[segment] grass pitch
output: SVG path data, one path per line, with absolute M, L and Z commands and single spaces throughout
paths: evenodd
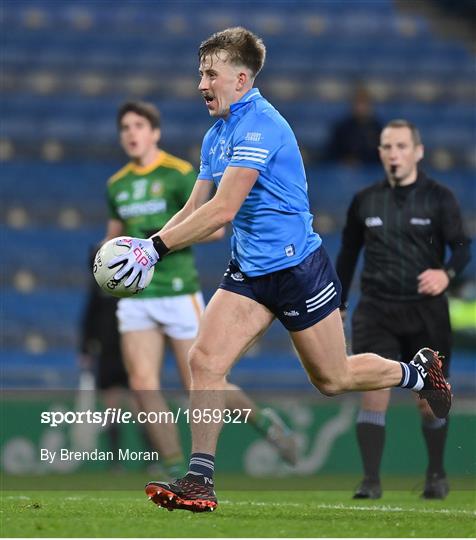
M 214 513 L 193 514 L 183 511 L 168 512 L 149 502 L 140 487 L 133 491 L 87 491 L 75 490 L 73 481 L 67 490 L 55 491 L 4 491 L 2 495 L 1 534 L 8 537 L 410 537 L 474 537 L 476 533 L 475 492 L 470 490 L 452 491 L 446 501 L 423 501 L 414 490 L 386 491 L 381 501 L 352 501 L 350 491 L 338 491 L 286 490 L 286 481 L 282 480 L 279 488 L 272 491 L 218 491 L 219 507 Z

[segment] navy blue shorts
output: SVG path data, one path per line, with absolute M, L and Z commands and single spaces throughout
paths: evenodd
M 237 265 L 230 261 L 219 288 L 245 296 L 265 306 L 280 320 L 287 330 L 292 331 L 303 330 L 314 325 L 340 306 L 341 300 L 341 285 L 334 268 L 322 244 L 317 250 L 312 253 L 298 265 L 258 277 L 249 277 L 242 273 Z

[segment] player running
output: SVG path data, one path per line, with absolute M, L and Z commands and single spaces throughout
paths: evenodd
M 175 252 L 167 259 L 159 272 L 155 272 L 150 284 L 140 295 L 119 300 L 117 314 L 123 356 L 130 387 L 143 411 L 169 411 L 168 404 L 160 392 L 165 343 L 171 346 L 184 388 L 190 388 L 190 371 L 188 363 L 188 352 L 197 335 L 204 304 L 193 254 L 189 247 Z M 185 204 L 195 183 L 196 174 L 191 164 L 168 153 L 158 147 L 161 135 L 159 111 L 153 104 L 135 101 L 125 103 L 118 109 L 117 122 L 121 146 L 131 161 L 109 179 L 107 188 L 110 217 L 107 227 L 106 240 L 125 234 L 131 236 L 147 236 L 159 229 Z M 250 409 L 249 422 L 276 448 L 283 459 L 292 465 L 296 463 L 298 451 L 295 436 L 272 409 L 261 409 L 236 386 L 230 384 L 227 388 L 227 408 Z M 145 424 L 152 445 L 159 450 L 162 466 L 169 477 L 176 478 L 187 471 L 176 425 L 171 422 Z M 203 240 L 212 241 L 223 237 L 224 229 L 220 228 Z
M 368 353 L 347 357 L 341 318 L 339 312 L 341 286 L 319 236 L 312 228 L 304 167 L 296 138 L 287 122 L 253 85 L 265 59 L 265 47 L 262 40 L 244 28 L 236 27 L 214 34 L 200 45 L 200 91 L 211 116 L 218 119 L 205 136 L 202 147 L 200 172 L 191 195 L 184 207 L 151 239 L 133 239 L 130 252 L 115 258 L 110 264 L 124 264 L 114 277 L 119 280 L 128 275 L 125 284 L 129 285 L 137 279 L 143 284 L 147 270 L 172 252 L 200 241 L 227 223 L 232 223 L 233 229 L 231 261 L 219 288 L 206 308 L 197 338 L 189 355 L 192 377 L 191 409 L 223 409 L 227 375 L 233 365 L 277 317 L 286 327 L 312 384 L 324 394 L 330 396 L 348 392 L 400 386 L 427 396 L 435 416 L 446 417 L 451 405 L 451 393 L 443 376 L 437 354 L 429 349 L 422 349 L 408 365 Z M 172 510 L 211 511 L 217 506 L 213 480 L 215 452 L 221 423 L 192 423 L 192 451 L 188 474 L 174 483 L 150 482 L 145 491 L 155 503 Z M 137 263 L 133 250 L 145 255 L 150 261 L 145 267 Z M 218 188 L 216 194 L 208 201 L 214 182 Z

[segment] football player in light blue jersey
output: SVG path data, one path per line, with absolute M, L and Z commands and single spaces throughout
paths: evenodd
M 340 313 L 340 283 L 318 235 L 312 231 L 304 169 L 296 140 L 289 125 L 252 85 L 264 63 L 265 46 L 259 37 L 239 26 L 214 34 L 202 43 L 199 50 L 200 68 L 199 90 L 211 116 L 219 119 L 206 135 L 203 146 L 201 170 L 187 204 L 151 239 L 132 239 L 130 252 L 113 259 L 110 263 L 123 265 L 114 277 L 130 285 L 137 279 L 143 284 L 148 270 L 170 252 L 196 243 L 227 223 L 232 223 L 234 231 L 231 260 L 221 284 L 205 310 L 198 335 L 189 355 L 192 378 L 191 409 L 199 413 L 191 423 L 192 451 L 188 474 L 174 483 L 152 482 L 146 486 L 146 493 L 156 504 L 171 509 L 185 509 L 197 512 L 213 510 L 217 505 L 213 481 L 214 459 L 218 437 L 226 415 L 224 411 L 226 380 L 229 370 L 277 317 L 286 327 L 312 384 L 323 393 L 330 396 L 350 391 L 372 390 L 396 386 L 412 389 L 428 401 L 436 417 L 446 417 L 451 405 L 451 393 L 442 373 L 438 354 L 427 348 L 420 350 L 408 365 L 369 353 L 347 356 Z M 216 193 L 209 201 L 213 181 L 218 185 Z
M 288 123 L 272 105 L 261 96 L 258 89 L 252 88 L 238 101 L 230 106 L 229 118 L 218 120 L 205 136 L 201 154 L 200 180 L 213 180 L 218 187 L 226 167 L 249 168 L 259 172 L 255 184 L 233 220 L 232 257 L 247 276 L 254 277 L 297 265 L 320 246 L 321 238 L 312 230 L 312 217 L 310 213 L 306 179 L 303 163 L 296 139 Z

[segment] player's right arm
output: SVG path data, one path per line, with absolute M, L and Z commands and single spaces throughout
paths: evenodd
M 162 227 L 161 232 L 162 232 L 181 223 L 185 220 L 196 210 L 208 201 L 212 192 L 213 182 L 208 180 L 197 179 L 195 183 L 192 191 L 188 199 L 182 209 L 178 212 Z M 208 236 L 204 241 L 211 241 L 221 239 L 224 234 L 224 228 L 222 227 Z
M 213 125 L 206 134 L 203 140 L 200 159 L 200 171 L 191 191 L 190 195 L 181 210 L 174 215 L 165 225 L 160 231 L 163 232 L 182 223 L 199 208 L 209 201 L 214 187 L 213 176 L 209 162 L 210 148 L 215 128 Z M 207 242 L 222 239 L 225 233 L 225 227 L 221 227 L 200 241 L 201 242 Z

